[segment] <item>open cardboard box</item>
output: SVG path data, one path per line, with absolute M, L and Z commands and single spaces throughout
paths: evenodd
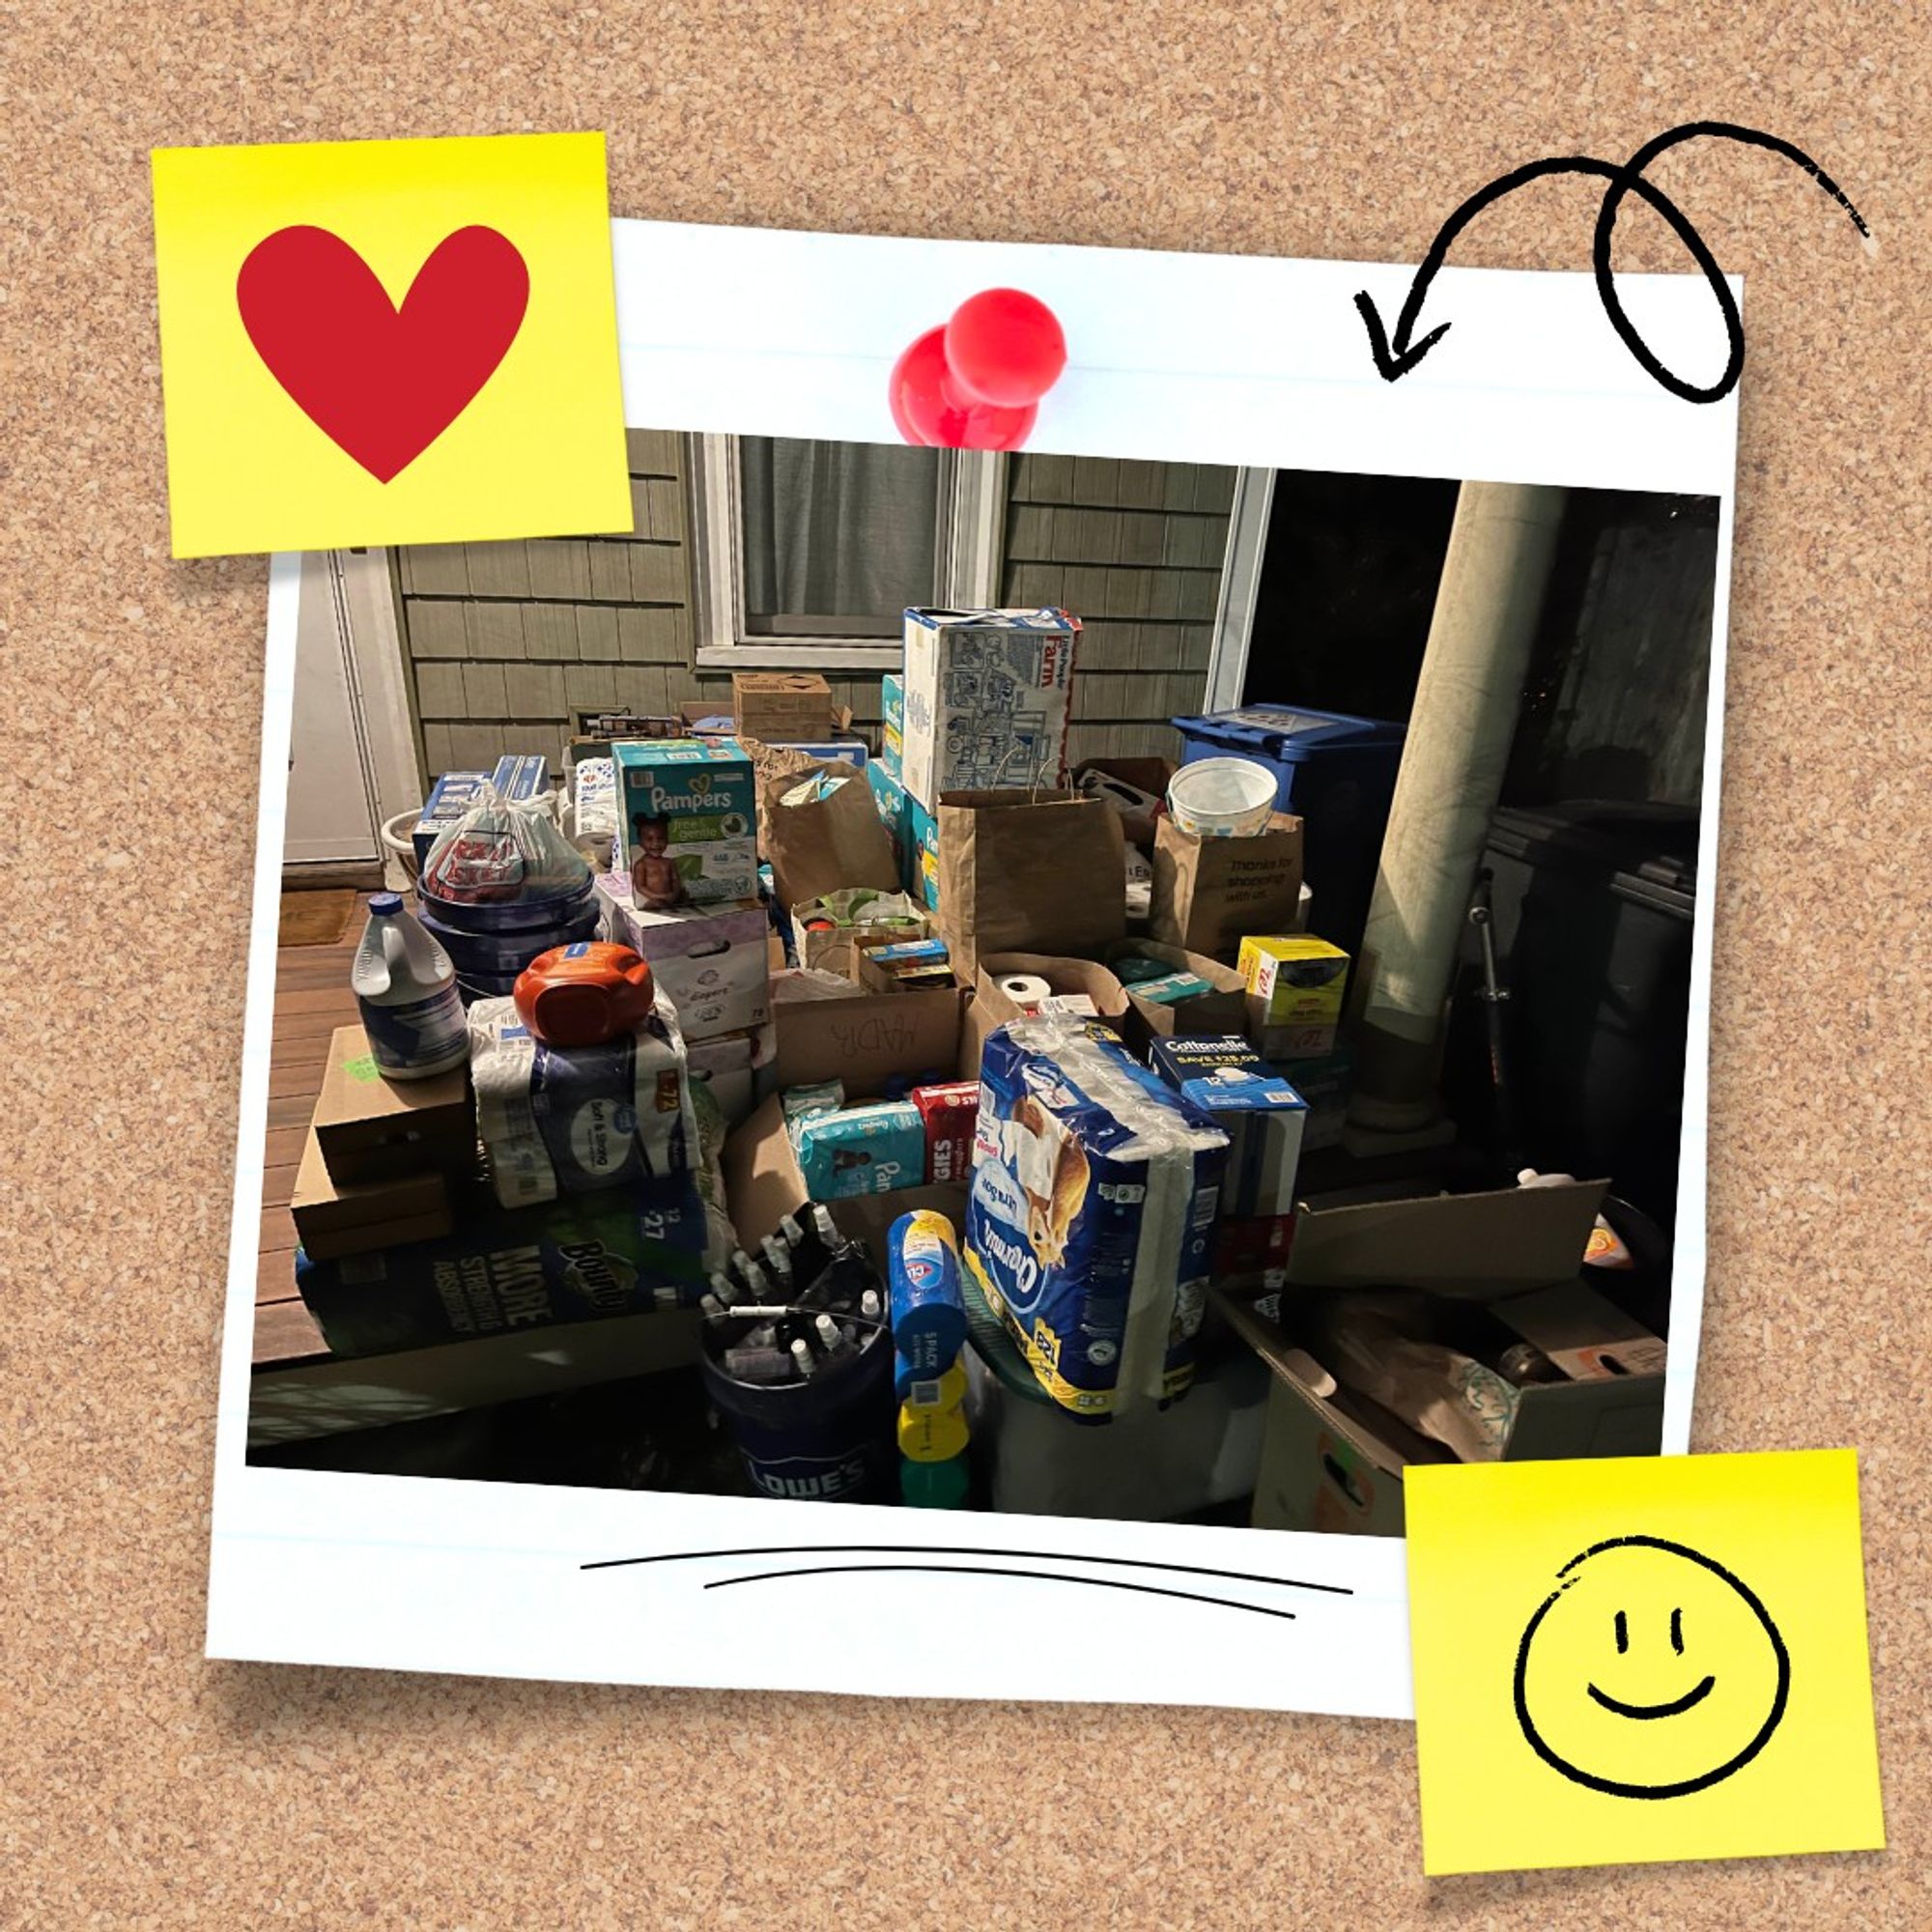
M 1120 781 L 1157 801 L 1154 811 L 1146 811 L 1112 799 L 1108 801 L 1121 816 L 1125 840 L 1146 850 L 1153 845 L 1158 817 L 1164 812 L 1167 787 L 1179 768 L 1171 759 L 1155 756 L 1088 758 L 1073 769 L 1070 782 L 1078 792 L 1082 776 L 1090 772 Z
M 1295 1339 L 1292 1315 L 1295 1285 L 1334 1289 L 1408 1287 L 1485 1304 L 1485 1313 L 1545 1352 L 1569 1380 L 1524 1386 L 1501 1460 L 1540 1460 L 1658 1454 L 1661 1438 L 1665 1345 L 1577 1276 L 1605 1183 L 1591 1181 L 1473 1195 L 1354 1203 L 1323 1209 L 1309 1204 L 1298 1213 L 1282 1298 L 1285 1323 L 1264 1318 L 1257 1304 L 1219 1286 L 1211 1293 L 1220 1312 L 1267 1363 L 1275 1378 L 1251 1521 L 1258 1527 L 1395 1535 L 1403 1533 L 1402 1470 L 1411 1462 L 1455 1461 L 1447 1448 L 1420 1435 L 1375 1403 L 1338 1383 Z
M 957 1077 L 979 1078 L 980 1055 L 986 1038 L 998 1027 L 1024 1016 L 1019 1007 L 998 987 L 999 979 L 1023 973 L 1044 980 L 1055 993 L 1087 994 L 1094 1002 L 1099 1020 L 1120 1028 L 1128 1010 L 1127 995 L 1116 977 L 1097 961 L 1068 956 L 1011 952 L 985 955 L 980 962 L 975 990 L 962 1026 Z
M 893 1080 L 950 1080 L 959 1056 L 963 992 L 956 987 L 874 993 L 854 985 L 849 997 L 774 1000 L 775 1049 L 774 1079 L 780 1089 L 838 1079 L 854 1098 L 879 1094 Z
M 1127 1043 L 1144 1056 L 1147 1037 L 1240 1034 L 1246 1032 L 1246 984 L 1240 973 L 1207 955 L 1153 940 L 1129 938 L 1107 948 L 1109 964 L 1124 957 L 1142 956 L 1161 960 L 1176 971 L 1188 971 L 1208 981 L 1210 990 L 1193 998 L 1166 1004 L 1138 997 L 1130 985 L 1124 985 L 1128 1019 Z

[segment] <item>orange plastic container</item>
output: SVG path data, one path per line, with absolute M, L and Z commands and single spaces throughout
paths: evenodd
M 592 1046 L 636 1030 L 652 1013 L 656 991 L 650 966 L 632 948 L 601 941 L 580 941 L 540 953 L 516 980 L 513 997 L 519 1015 L 538 1040 L 554 1047 Z

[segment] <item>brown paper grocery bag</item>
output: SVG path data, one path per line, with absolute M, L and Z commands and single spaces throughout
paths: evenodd
M 890 838 L 861 767 L 831 760 L 768 778 L 760 793 L 763 839 L 781 903 L 792 908 L 842 888 L 867 887 L 895 892 L 901 884 Z M 794 794 L 817 778 L 839 781 L 822 797 L 794 798 Z
M 1152 858 L 1150 932 L 1153 939 L 1233 964 L 1244 936 L 1280 934 L 1293 930 L 1302 881 L 1302 821 L 1296 816 L 1276 812 L 1264 832 L 1249 838 L 1201 838 L 1184 831 L 1164 815 L 1158 822 Z
M 942 792 L 938 808 L 939 922 L 951 947 L 954 973 L 970 980 L 981 954 L 1013 952 L 1096 956 L 1125 932 L 1124 847 L 1119 817 L 1107 805 L 1064 791 L 1017 789 Z

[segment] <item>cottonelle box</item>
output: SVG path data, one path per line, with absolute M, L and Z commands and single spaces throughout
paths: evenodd
M 1605 1183 L 1593 1181 L 1481 1194 L 1300 1208 L 1279 1301 L 1283 1321 L 1268 1320 L 1264 1303 L 1217 1289 L 1213 1297 L 1227 1320 L 1267 1364 L 1275 1377 L 1252 1517 L 1254 1527 L 1397 1535 L 1403 1532 L 1402 1470 L 1410 1463 L 1455 1461 L 1449 1451 L 1334 1379 L 1294 1338 L 1295 1288 L 1416 1288 L 1482 1303 L 1486 1314 L 1548 1355 L 1569 1379 L 1523 1387 L 1502 1460 L 1543 1460 L 1657 1454 L 1661 1439 L 1664 1345 L 1577 1277 Z

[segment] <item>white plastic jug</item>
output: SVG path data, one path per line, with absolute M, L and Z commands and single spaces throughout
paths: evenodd
M 369 919 L 352 967 L 352 980 L 374 1059 L 382 1073 L 392 1080 L 424 1077 L 463 1064 L 469 1052 L 467 1022 L 451 960 L 442 948 L 405 908 L 399 894 L 380 893 L 369 899 Z

